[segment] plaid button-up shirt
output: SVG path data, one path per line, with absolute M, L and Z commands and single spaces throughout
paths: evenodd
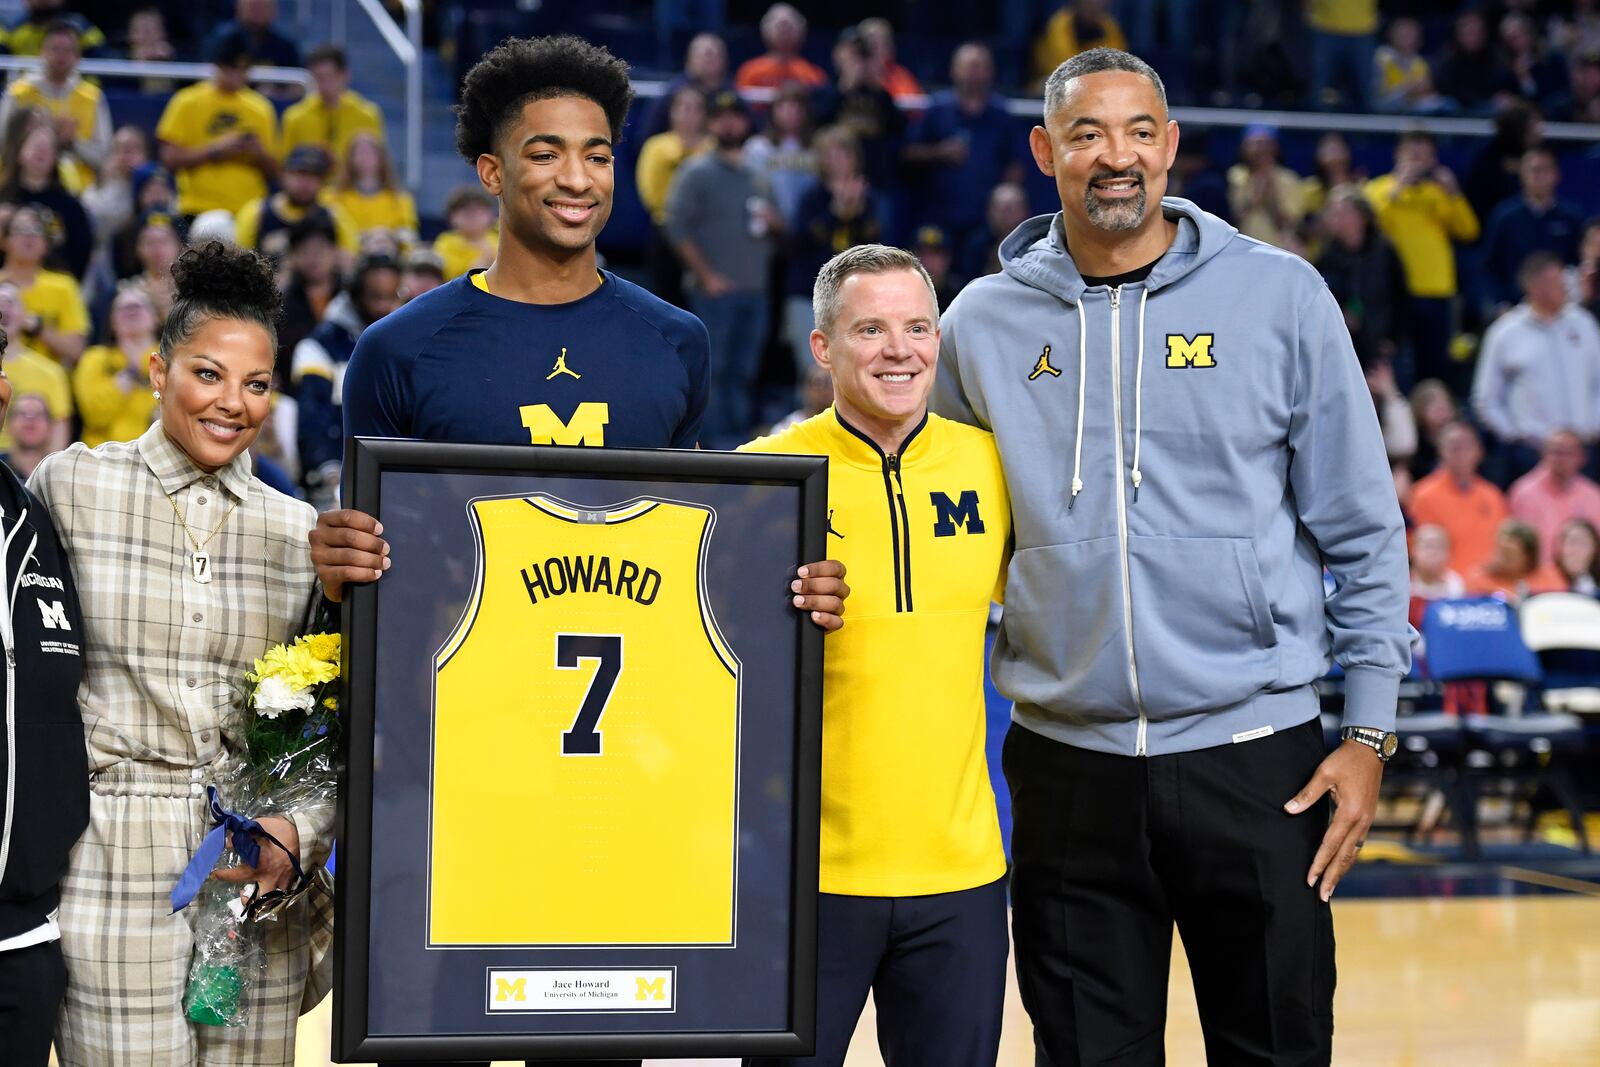
M 244 674 L 271 645 L 294 638 L 303 624 L 317 586 L 306 534 L 316 524 L 313 508 L 267 487 L 252 476 L 248 454 L 211 474 L 199 469 L 157 423 L 134 442 L 112 442 L 91 450 L 79 443 L 40 462 L 29 483 L 53 517 L 76 579 L 86 631 L 84 680 L 79 693 L 91 773 L 128 761 L 164 765 L 187 774 L 221 759 L 234 747 L 223 731 L 244 695 Z M 324 846 L 333 808 L 294 815 L 305 857 Z M 204 585 L 193 577 L 191 544 L 172 504 L 176 504 L 194 538 L 205 542 L 212 580 Z

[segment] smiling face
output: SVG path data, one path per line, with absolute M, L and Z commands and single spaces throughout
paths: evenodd
M 478 172 L 485 189 L 501 200 L 501 230 L 527 249 L 550 255 L 567 256 L 588 251 L 610 217 L 615 179 L 610 128 L 603 108 L 592 100 L 574 95 L 526 102 L 519 116 L 497 135 L 497 153 L 479 156 Z
M 873 437 L 896 428 L 908 429 L 924 414 L 938 358 L 940 333 L 936 323 L 937 310 L 927 285 L 917 271 L 902 269 L 876 273 L 858 273 L 847 276 L 839 287 L 839 311 L 825 333 L 821 328 L 811 334 L 813 356 L 832 374 L 836 404 L 841 416 Z
M 232 461 L 252 445 L 269 413 L 274 347 L 270 334 L 256 323 L 226 318 L 210 318 L 199 325 L 187 339 L 151 363 L 151 385 L 161 394 L 160 411 L 162 425 L 169 438 L 203 470 L 214 471 Z
M 1135 232 L 1160 219 L 1159 200 L 1166 191 L 1168 171 L 1176 155 L 1178 136 L 1176 124 L 1171 121 L 1152 81 L 1140 74 L 1123 71 L 1105 71 L 1074 78 L 1067 86 L 1060 106 L 1029 137 L 1036 162 L 1044 173 L 1053 175 L 1070 230 L 1092 227 L 1104 231 Z

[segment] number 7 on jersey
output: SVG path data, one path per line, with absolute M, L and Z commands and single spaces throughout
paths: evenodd
M 617 635 L 558 633 L 556 637 L 556 669 L 577 670 L 585 660 L 595 660 L 597 666 L 571 728 L 562 732 L 561 752 L 565 756 L 602 755 L 602 735 L 599 729 L 599 722 L 615 689 L 623 664 L 623 636 Z

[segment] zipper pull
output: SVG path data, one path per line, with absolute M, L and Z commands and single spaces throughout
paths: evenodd
M 1114 310 L 1118 308 L 1120 304 L 1120 297 L 1121 285 L 1110 289 L 1110 299 L 1111 305 Z

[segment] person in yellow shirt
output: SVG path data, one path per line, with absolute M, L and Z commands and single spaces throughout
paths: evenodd
M 66 447 L 70 438 L 70 424 L 73 411 L 71 388 L 67 374 L 57 362 L 17 340 L 8 346 L 0 364 L 16 395 L 36 395 L 43 398 L 51 424 L 48 439 L 48 451 L 56 451 Z M 17 286 L 8 282 L 0 282 L 0 327 L 8 336 L 17 337 L 26 314 Z M 9 424 L 0 428 L 0 451 L 9 450 L 12 445 Z
M 1466 368 L 1450 359 L 1449 350 L 1454 324 L 1454 305 L 1458 290 L 1454 244 L 1475 241 L 1480 233 L 1479 220 L 1460 189 L 1454 173 L 1439 164 L 1433 137 L 1424 131 L 1411 131 L 1401 136 L 1396 148 L 1394 171 L 1369 181 L 1364 190 L 1379 226 L 1401 260 L 1411 298 L 1408 325 L 1417 379 L 1439 378 L 1452 385 L 1458 395 L 1464 395 L 1468 386 Z
M 283 167 L 280 191 L 247 203 L 237 212 L 235 238 L 239 246 L 256 249 L 276 260 L 281 260 L 288 250 L 288 231 L 296 222 L 310 214 L 326 214 L 333 226 L 341 252 L 353 259 L 359 249 L 359 232 L 339 206 L 320 202 L 332 161 L 323 149 L 314 145 L 302 145 L 292 152 Z
M 89 347 L 72 374 L 73 389 L 82 421 L 82 439 L 91 449 L 107 441 L 129 441 L 137 438 L 151 426 L 157 407 L 148 375 L 149 359 L 158 349 L 156 310 L 148 294 L 139 287 L 125 284 L 113 300 L 109 319 L 114 343 Z
M 476 267 L 486 267 L 494 261 L 498 246 L 498 232 L 495 223 L 496 202 L 477 186 L 461 186 L 452 191 L 447 201 L 447 216 L 451 229 L 440 234 L 432 246 L 444 262 L 446 280 L 453 279 Z
M 641 146 L 636 167 L 636 183 L 640 199 L 649 212 L 654 225 L 659 228 L 665 221 L 667 192 L 674 174 L 683 162 L 710 146 L 706 131 L 706 97 L 698 88 L 686 85 L 675 92 L 669 108 L 669 129 L 646 140 Z
M 1034 88 L 1041 91 L 1044 81 L 1061 63 L 1082 52 L 1098 47 L 1126 50 L 1129 44 L 1118 22 L 1109 12 L 1109 0 L 1070 0 L 1052 15 L 1034 45 L 1033 56 Z
M 352 138 L 359 133 L 368 133 L 382 140 L 384 136 L 383 116 L 375 104 L 350 88 L 350 77 L 346 53 L 337 45 L 328 44 L 312 49 L 305 62 L 315 84 L 315 92 L 286 110 L 282 119 L 282 153 L 285 158 L 300 145 L 312 145 L 322 148 L 336 161 L 345 161 Z
M 211 58 L 214 65 L 213 79 L 182 89 L 171 98 L 157 126 L 161 163 L 177 176 L 180 211 L 189 217 L 211 209 L 224 209 L 233 214 L 250 201 L 268 195 L 268 183 L 277 176 L 277 118 L 270 101 L 246 85 L 250 59 L 247 43 L 240 34 L 227 34 L 216 42 Z
M 360 131 L 350 137 L 347 150 L 332 189 L 324 194 L 324 202 L 340 209 L 359 233 L 364 234 L 375 229 L 385 229 L 391 232 L 398 247 L 407 248 L 417 240 L 418 220 L 414 197 L 396 181 L 393 165 L 384 142 L 369 131 Z
M 41 46 L 42 67 L 38 72 L 25 74 L 12 81 L 0 102 L 0 129 L 17 107 L 36 107 L 49 114 L 63 157 L 62 163 L 73 168 L 79 189 L 92 184 L 100 167 L 110 154 L 113 130 L 107 101 L 99 86 L 87 81 L 76 71 L 82 55 L 79 31 L 70 20 L 60 19 L 49 22 Z
M 635 171 L 638 193 L 651 218 L 651 239 L 648 251 L 652 281 L 652 292 L 682 307 L 685 301 L 682 279 L 684 268 L 665 230 L 666 202 L 672 179 L 684 161 L 705 151 L 713 144 L 706 131 L 707 98 L 697 86 L 685 84 L 674 93 L 669 105 L 669 129 L 648 138 L 641 147 Z
M 1237 163 L 1227 170 L 1228 196 L 1232 219 L 1241 233 L 1284 249 L 1298 252 L 1298 228 L 1306 214 L 1300 176 L 1279 162 L 1279 146 L 1276 129 L 1266 124 L 1253 124 L 1244 131 Z
M 1339 109 L 1363 113 L 1372 110 L 1372 83 L 1379 17 L 1377 0 L 1307 0 L 1305 17 L 1311 40 L 1310 107 L 1323 110 Z
M 832 375 L 835 405 L 783 432 L 745 445 L 744 450 L 828 456 L 829 547 L 846 566 L 851 586 L 849 624 L 828 637 L 824 668 L 823 759 L 815 1058 L 746 1059 L 747 1067 L 839 1067 L 870 989 L 876 1001 L 879 1043 L 886 1062 L 938 1067 L 996 1062 L 1007 959 L 1005 860 L 985 757 L 984 642 L 991 600 L 1003 585 L 1011 543 L 1009 499 L 993 434 L 930 414 L 926 408 L 939 357 L 939 310 L 932 281 L 910 252 L 869 243 L 838 254 L 821 269 L 814 285 L 815 329 L 810 353 Z
M 19 293 L 26 313 L 12 332 L 20 337 L 21 346 L 39 349 L 69 370 L 84 350 L 89 326 L 87 311 L 77 282 L 71 275 L 43 268 L 43 263 L 48 247 L 46 226 L 39 211 L 30 206 L 16 208 L 0 231 L 5 253 L 4 267 L 0 271 L 0 281 L 10 282 Z
M 77 30 L 84 49 L 96 55 L 107 43 L 104 33 L 80 14 L 65 10 L 64 0 L 24 0 L 26 11 L 0 31 L 0 41 L 10 53 L 20 56 L 33 56 L 41 54 L 45 37 L 51 24 L 59 20 L 65 20 Z

